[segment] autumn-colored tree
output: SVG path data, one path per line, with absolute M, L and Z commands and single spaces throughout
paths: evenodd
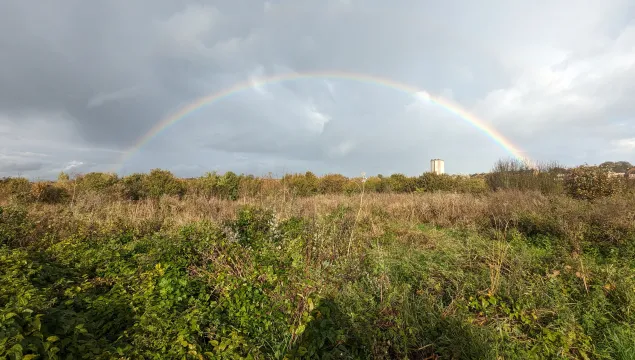
M 572 197 L 578 199 L 591 200 L 612 195 L 618 192 L 620 188 L 620 179 L 610 177 L 607 170 L 600 167 L 583 165 L 572 169 L 566 177 L 564 183 L 567 194 Z

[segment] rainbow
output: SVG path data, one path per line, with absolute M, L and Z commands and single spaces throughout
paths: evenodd
M 279 74 L 262 78 L 257 81 L 251 80 L 235 84 L 230 87 L 206 96 L 200 97 L 164 119 L 151 128 L 148 132 L 139 138 L 133 146 L 126 151 L 117 163 L 116 172 L 138 151 L 146 144 L 160 133 L 179 121 L 186 118 L 190 114 L 203 107 L 214 103 L 239 92 L 263 85 L 293 80 L 316 79 L 349 80 L 383 86 L 402 91 L 411 95 L 425 94 L 424 98 L 434 104 L 457 116 L 482 132 L 518 160 L 533 167 L 533 162 L 509 140 L 475 115 L 471 114 L 456 104 L 446 99 L 430 95 L 421 89 L 389 79 L 367 74 L 337 71 L 315 71 L 298 73 L 296 72 Z

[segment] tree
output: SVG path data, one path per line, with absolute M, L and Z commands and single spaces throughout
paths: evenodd
M 610 177 L 606 168 L 585 165 L 579 166 L 571 170 L 565 179 L 565 188 L 568 195 L 574 198 L 586 200 L 590 200 L 613 195 L 619 191 L 620 179 Z
M 623 173 L 627 171 L 631 168 L 633 167 L 633 165 L 627 161 L 620 161 L 614 162 L 608 161 L 599 165 L 600 168 L 610 171 L 618 173 Z

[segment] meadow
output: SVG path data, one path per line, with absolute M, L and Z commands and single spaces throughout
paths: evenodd
M 549 163 L 536 172 L 514 161 L 500 161 L 489 173 L 466 177 L 426 173 L 415 177 L 400 175 L 348 178 L 341 175 L 290 174 L 281 178 L 209 173 L 195 179 L 180 179 L 164 169 L 121 177 L 100 172 L 70 177 L 62 173 L 57 181 L 30 181 L 19 177 L 0 180 L 0 357 L 11 359 L 368 359 L 635 359 L 635 187 L 631 179 L 609 177 L 606 167 L 584 166 L 568 169 Z

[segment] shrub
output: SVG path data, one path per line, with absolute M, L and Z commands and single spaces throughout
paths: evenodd
M 516 159 L 509 160 L 499 160 L 490 173 L 486 175 L 487 184 L 491 190 L 524 190 L 522 191 L 535 190 L 545 193 L 562 193 L 562 185 L 557 175 L 565 173 L 565 169 L 556 163 L 539 163 L 533 168 L 527 164 Z
M 412 192 L 416 190 L 416 184 L 414 179 L 408 177 L 403 174 L 392 174 L 389 179 L 392 191 L 400 193 L 408 192 Z
M 11 247 L 16 247 L 25 245 L 27 243 L 34 226 L 30 220 L 27 212 L 25 209 L 13 207 L 0 207 L 0 245 L 7 245 Z
M 19 203 L 27 203 L 33 201 L 33 197 L 31 191 L 31 184 L 29 180 L 25 178 L 8 178 L 3 180 L 2 189 L 4 196 L 10 199 Z
M 143 199 L 147 197 L 147 192 L 144 185 L 147 174 L 136 173 L 125 177 L 122 180 L 119 184 L 119 189 L 120 196 L 125 199 L 132 200 L 138 200 Z
M 191 192 L 195 194 L 207 197 L 211 197 L 216 196 L 217 192 L 218 181 L 220 176 L 215 172 L 207 172 L 202 176 L 195 179 L 194 180 L 191 188 Z
M 68 191 L 64 188 L 57 186 L 44 182 L 37 182 L 32 184 L 31 195 L 34 199 L 36 201 L 53 204 L 66 202 L 70 197 Z
M 319 179 L 318 186 L 318 192 L 322 194 L 339 194 L 343 193 L 348 179 L 344 176 L 340 174 L 328 174 Z
M 92 172 L 80 176 L 75 179 L 77 186 L 78 190 L 83 191 L 88 191 L 101 192 L 114 186 L 118 181 L 118 177 L 116 174 L 96 172 Z
M 620 181 L 616 178 L 611 178 L 606 170 L 599 167 L 589 166 L 584 165 L 572 169 L 566 177 L 564 185 L 568 195 L 576 199 L 591 200 L 612 195 L 618 192 L 620 187 Z
M 254 197 L 258 195 L 261 191 L 262 185 L 262 180 L 252 175 L 239 175 L 239 196 L 250 197 Z
M 256 196 L 262 189 L 263 183 L 262 179 L 257 178 L 252 175 L 238 175 L 230 171 L 220 176 L 215 172 L 208 172 L 203 176 L 195 179 L 194 192 L 201 195 L 206 196 L 229 200 L 237 200 L 242 193 L 245 196 Z
M 454 189 L 453 178 L 446 174 L 425 173 L 418 177 L 416 183 L 418 191 L 430 192 L 437 191 L 450 191 Z
M 57 180 L 59 182 L 66 182 L 70 180 L 70 178 L 68 174 L 62 171 L 62 172 L 59 173 Z
M 290 190 L 294 195 L 301 196 L 309 196 L 317 193 L 318 189 L 318 178 L 311 172 L 307 172 L 304 174 L 288 174 L 284 176 L 282 180 L 284 183 Z
M 240 177 L 230 170 L 223 175 L 219 177 L 216 187 L 217 195 L 223 199 L 237 200 L 239 196 L 240 186 Z
M 183 196 L 185 192 L 185 187 L 182 181 L 174 176 L 170 171 L 159 169 L 153 169 L 145 178 L 143 184 L 144 191 L 148 197 L 154 198 L 158 198 L 164 195 L 173 196 Z

